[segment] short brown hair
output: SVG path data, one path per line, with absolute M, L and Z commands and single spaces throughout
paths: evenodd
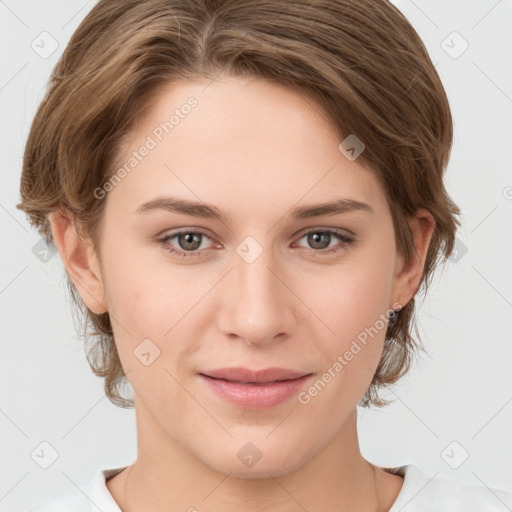
M 425 293 L 441 256 L 446 260 L 452 252 L 460 211 L 444 189 L 443 177 L 452 147 L 452 118 L 445 90 L 421 39 L 403 14 L 387 0 L 297 0 L 290 1 L 220 0 L 99 0 L 74 33 L 51 76 L 46 94 L 33 121 L 24 152 L 20 207 L 49 245 L 53 243 L 48 214 L 60 210 L 75 220 L 80 233 L 89 236 L 99 256 L 98 230 L 106 202 L 96 199 L 93 191 L 108 181 L 115 171 L 113 164 L 136 119 L 163 87 L 177 80 L 200 78 L 213 79 L 221 72 L 234 76 L 253 76 L 275 81 L 316 99 L 326 110 L 341 140 L 353 133 L 366 145 L 360 161 L 372 171 L 384 189 L 392 215 L 397 251 L 408 260 L 414 253 L 414 242 L 406 219 L 422 207 L 430 211 L 436 222 L 425 263 L 422 281 Z M 68 284 L 74 303 L 82 314 L 85 340 L 95 340 L 86 356 L 95 374 L 104 378 L 105 392 L 115 406 L 133 407 L 133 400 L 122 397 L 120 389 L 126 382 L 114 340 L 109 313 L 95 314 L 86 308 L 68 275 Z M 414 351 L 422 348 L 414 319 L 414 298 L 402 308 L 394 323 L 388 326 L 382 358 L 360 405 L 382 407 L 391 401 L 379 398 L 378 389 L 395 382 L 408 371 Z M 410 332 L 414 325 L 416 338 Z

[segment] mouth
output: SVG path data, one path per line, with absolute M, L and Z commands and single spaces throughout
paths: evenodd
M 254 382 L 246 381 L 232 380 L 216 378 L 211 377 L 207 375 L 204 375 L 205 377 L 216 380 L 221 381 L 240 384 L 246 384 L 258 386 L 265 386 L 272 385 L 279 382 L 285 382 L 291 380 L 295 380 L 293 379 L 289 379 L 279 380 L 264 382 Z
M 246 409 L 259 410 L 277 406 L 290 398 L 300 390 L 313 374 L 277 368 L 254 371 L 241 368 L 224 369 L 199 373 L 200 377 L 215 394 L 231 404 Z
M 312 373 L 297 371 L 290 369 L 275 367 L 257 370 L 252 370 L 241 367 L 232 367 L 230 368 L 225 368 L 210 370 L 200 373 L 205 376 L 216 379 L 247 384 L 266 384 L 297 379 Z

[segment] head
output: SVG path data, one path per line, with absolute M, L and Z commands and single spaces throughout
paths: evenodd
M 182 437 L 185 444 L 198 434 L 201 409 L 183 389 L 204 397 L 197 372 L 227 366 L 265 367 L 281 366 L 311 373 L 324 384 L 297 397 L 290 446 L 313 429 L 332 437 L 356 405 L 381 407 L 388 403 L 378 393 L 407 373 L 414 354 L 422 348 L 414 317 L 416 295 L 426 292 L 436 266 L 452 252 L 460 212 L 445 190 L 443 180 L 452 142 L 452 120 L 445 91 L 420 38 L 402 14 L 388 1 L 271 2 L 186 0 L 112 1 L 99 1 L 76 30 L 51 77 L 48 90 L 33 122 L 24 155 L 20 205 L 48 244 L 56 243 L 66 268 L 71 295 L 80 316 L 92 371 L 104 378 L 106 394 L 114 404 L 128 408 L 134 403 L 121 394 L 126 377 L 142 405 L 168 433 Z M 212 411 L 230 431 L 256 439 L 260 434 L 251 414 L 213 400 Z M 313 218 L 303 213 L 309 206 L 336 201 L 348 198 L 350 208 L 342 214 L 326 210 Z M 181 212 L 142 205 L 170 196 L 180 201 Z M 265 411 L 274 424 L 283 409 Z M 184 200 L 199 203 L 189 213 L 184 213 Z M 370 207 L 354 208 L 355 201 Z

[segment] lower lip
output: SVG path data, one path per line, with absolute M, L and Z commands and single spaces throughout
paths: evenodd
M 219 379 L 216 379 L 200 374 L 200 376 L 215 392 L 228 401 L 242 408 L 257 410 L 264 409 L 278 405 L 298 392 L 304 384 L 312 375 L 307 375 L 300 378 L 276 382 L 272 384 L 247 384 Z

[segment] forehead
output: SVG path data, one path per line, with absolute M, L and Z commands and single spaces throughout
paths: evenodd
M 359 160 L 350 161 L 338 148 L 341 140 L 325 112 L 314 100 L 282 85 L 260 79 L 226 77 L 213 81 L 184 81 L 172 83 L 161 89 L 133 128 L 116 160 L 115 170 L 125 166 L 126 175 L 109 194 L 109 201 L 130 203 L 130 213 L 134 213 L 141 203 L 165 193 L 215 204 L 223 204 L 242 211 L 258 211 L 258 203 L 268 209 L 321 200 L 330 200 L 346 197 L 372 204 L 375 210 L 385 206 L 382 190 L 372 173 Z

